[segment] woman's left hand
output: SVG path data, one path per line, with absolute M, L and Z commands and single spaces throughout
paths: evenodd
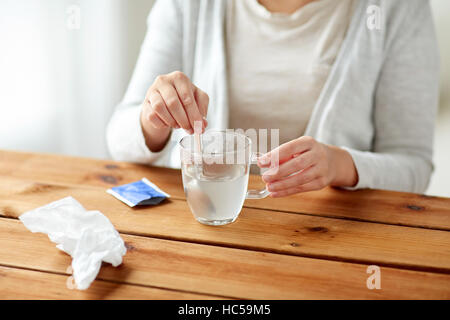
M 272 197 L 283 197 L 297 193 L 318 190 L 330 185 L 335 186 L 355 186 L 358 180 L 358 175 L 351 156 L 348 152 L 340 148 L 323 144 L 308 136 L 304 136 L 286 143 L 266 154 L 259 159 L 258 164 L 261 168 L 271 168 L 263 174 L 263 179 Z

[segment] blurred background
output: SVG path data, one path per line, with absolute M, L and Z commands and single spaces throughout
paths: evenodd
M 45 152 L 99 158 L 109 158 L 105 141 L 105 128 L 116 104 L 121 100 L 131 75 L 146 29 L 146 18 L 155 0 L 0 0 L 0 149 Z M 435 159 L 436 169 L 427 194 L 450 197 L 450 0 L 431 0 L 441 52 L 441 99 L 439 115 L 437 121 L 435 143 Z

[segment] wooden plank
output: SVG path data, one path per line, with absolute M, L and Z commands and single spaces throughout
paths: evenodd
M 378 190 L 367 190 L 350 191 L 334 188 L 328 188 L 318 191 L 299 194 L 282 199 L 267 198 L 262 200 L 246 200 L 245 207 L 275 210 L 281 210 L 287 212 L 295 212 L 337 218 L 343 218 L 358 221 L 376 222 L 397 225 L 426 228 L 450 231 L 450 199 L 409 193 Z M 251 177 L 252 182 L 258 177 Z
M 367 221 L 444 230 L 450 230 L 450 199 L 405 193 L 386 191 L 363 190 L 354 192 L 328 188 L 320 191 L 296 195 L 280 199 L 247 200 L 244 205 L 247 207 L 289 212 L 307 213 L 313 215 L 350 219 L 360 221 Z M 0 151 L 0 174 L 33 180 L 37 182 L 48 183 L 61 183 L 71 185 L 95 186 L 105 188 L 138 180 L 145 176 L 157 184 L 172 195 L 174 199 L 185 199 L 179 170 L 152 167 L 127 163 L 52 155 Z M 261 186 L 260 178 L 253 175 L 250 179 L 250 187 Z
M 27 300 L 31 299 L 36 300 L 46 299 L 71 300 L 111 300 L 116 299 L 127 300 L 131 299 L 136 300 L 189 300 L 222 299 L 217 297 L 163 289 L 131 285 L 99 280 L 94 282 L 87 290 L 78 290 L 70 289 L 67 285 L 68 276 L 64 275 L 0 266 L 0 298 L 7 300 Z
M 172 200 L 158 206 L 131 209 L 101 189 L 51 184 L 37 184 L 31 181 L 5 177 L 0 185 L 0 215 L 16 218 L 22 213 L 66 196 L 72 195 L 88 209 L 96 209 L 102 211 L 120 232 L 161 238 L 203 243 L 294 255 L 355 262 L 369 263 L 428 271 L 450 272 L 450 232 L 362 222 L 244 208 L 238 220 L 234 224 L 222 227 L 210 227 L 202 225 L 194 220 L 185 201 Z
M 11 176 L 29 179 L 33 179 L 41 182 L 58 182 L 68 184 L 98 186 L 104 188 L 136 181 L 146 177 L 153 181 L 175 198 L 184 199 L 184 194 L 181 177 L 179 170 L 153 167 L 125 162 L 118 162 L 56 155 L 27 153 L 19 153 L 0 150 L 0 175 Z
M 137 284 L 227 297 L 265 299 L 450 299 L 450 275 L 403 270 L 385 267 L 381 268 L 381 290 L 369 290 L 366 286 L 368 275 L 366 265 L 346 263 L 219 247 L 135 236 L 121 235 L 129 248 L 122 265 L 116 268 L 109 265 L 103 266 L 97 278 L 129 284 Z M 18 220 L 0 218 L 0 264 L 52 272 L 64 273 L 71 260 L 69 256 L 55 248 L 55 244 L 50 242 L 46 235 L 30 233 Z

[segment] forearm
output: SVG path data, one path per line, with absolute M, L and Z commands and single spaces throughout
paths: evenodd
M 327 145 L 330 156 L 332 168 L 333 176 L 330 186 L 343 187 L 351 187 L 355 186 L 358 182 L 358 173 L 350 153 L 345 150 L 335 146 Z
M 428 185 L 433 168 L 431 156 L 414 154 L 413 151 L 407 152 L 403 150 L 391 151 L 390 153 L 381 151 L 373 152 L 356 150 L 349 148 L 345 148 L 352 157 L 358 172 L 358 180 L 357 185 L 349 189 L 353 190 L 366 188 L 398 191 L 420 193 L 424 193 Z

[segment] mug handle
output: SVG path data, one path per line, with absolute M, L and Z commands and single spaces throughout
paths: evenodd
M 253 190 L 255 189 L 249 190 L 248 190 L 246 195 L 246 199 L 262 199 L 267 197 L 270 193 L 266 188 L 263 189 L 259 190 Z M 258 158 L 259 158 L 264 154 L 257 152 L 256 153 L 252 153 L 250 162 L 251 161 L 250 165 L 256 165 L 257 163 Z

